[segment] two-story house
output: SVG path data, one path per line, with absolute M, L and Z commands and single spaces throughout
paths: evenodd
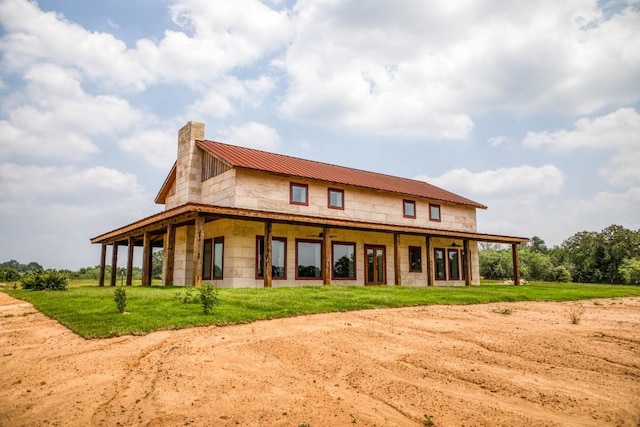
M 204 123 L 190 122 L 179 131 L 177 160 L 156 197 L 156 203 L 165 205 L 164 211 L 90 240 L 102 245 L 100 285 L 104 284 L 107 249 L 111 245 L 111 284 L 115 286 L 118 246 L 128 245 L 127 284 L 131 283 L 134 247 L 143 246 L 143 285 L 150 285 L 151 256 L 154 247 L 164 247 L 163 283 L 169 285 L 199 285 L 203 280 L 221 287 L 260 287 L 306 285 L 464 285 L 479 284 L 478 242 L 483 241 L 512 244 L 515 282 L 519 284 L 517 247 L 528 238 L 478 233 L 476 227 L 476 209 L 487 209 L 484 205 L 424 182 L 204 140 Z

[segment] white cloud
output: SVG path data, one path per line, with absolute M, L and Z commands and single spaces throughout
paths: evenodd
M 283 60 L 279 62 L 291 81 L 280 109 L 288 118 L 325 123 L 374 134 L 461 139 L 467 137 L 473 129 L 472 114 L 495 110 L 504 110 L 520 113 L 555 111 L 564 114 L 589 113 L 601 108 L 633 102 L 640 97 L 640 87 L 635 83 L 640 72 L 640 11 L 630 6 L 607 16 L 598 9 L 596 0 L 577 0 L 565 2 L 546 0 L 537 2 L 511 1 L 483 3 L 455 2 L 447 4 L 406 0 L 392 3 L 376 0 L 364 2 L 337 2 L 330 0 L 301 0 L 296 4 L 292 18 L 296 31 Z
M 22 94 L 15 93 L 12 99 L 6 102 L 4 108 L 8 114 L 7 120 L 0 120 L 0 155 L 5 156 L 19 154 L 32 156 L 78 160 L 97 153 L 99 149 L 90 137 L 101 135 L 113 135 L 137 123 L 148 120 L 148 115 L 132 107 L 126 100 L 108 95 L 91 96 L 85 93 L 77 80 L 74 72 L 55 65 L 47 64 L 40 64 L 29 67 L 25 76 L 27 83 L 26 92 Z
M 451 170 L 438 177 L 419 176 L 416 178 L 447 189 L 465 194 L 472 198 L 492 197 L 516 197 L 534 199 L 544 195 L 556 194 L 560 192 L 564 184 L 564 173 L 554 165 L 547 165 L 540 167 L 525 165 L 519 167 L 503 168 L 495 170 L 489 170 L 475 173 L 465 169 L 457 169 Z
M 249 122 L 239 126 L 231 126 L 217 131 L 220 141 L 236 145 L 269 151 L 276 151 L 280 143 L 280 139 L 276 130 L 266 125 L 255 122 Z
M 523 141 L 523 145 L 535 148 L 547 148 L 553 151 L 569 151 L 582 148 L 604 150 L 611 150 L 615 152 L 608 166 L 600 170 L 601 175 L 607 179 L 611 184 L 623 186 L 640 186 L 640 132 L 640 114 L 631 108 L 622 108 L 609 114 L 591 119 L 587 118 L 581 118 L 575 122 L 572 130 L 562 130 L 538 132 L 529 132 Z
M 499 135 L 501 136 L 490 137 L 487 141 L 491 146 L 496 147 L 503 145 L 507 143 L 507 139 L 505 136 Z
M 9 163 L 0 163 L 0 192 L 3 196 L 3 202 L 0 206 L 0 213 L 18 216 L 26 214 L 31 215 L 37 212 L 46 212 L 47 217 L 54 215 L 67 221 L 86 216 L 102 215 L 109 210 L 119 210 L 138 207 L 144 196 L 142 189 L 138 184 L 135 175 L 100 166 L 89 168 L 66 167 L 20 165 Z M 104 203 L 109 199 L 114 200 L 114 204 Z
M 4 53 L 3 63 L 8 71 L 18 73 L 35 63 L 46 61 L 77 68 L 88 78 L 139 90 L 159 82 L 181 82 L 197 88 L 202 83 L 214 82 L 227 71 L 235 67 L 249 64 L 280 47 L 287 40 L 290 28 L 286 11 L 275 11 L 257 0 L 225 1 L 179 0 L 171 6 L 172 18 L 184 31 L 166 30 L 162 39 L 158 42 L 148 39 L 139 39 L 132 48 L 109 33 L 91 32 L 53 12 L 44 12 L 28 0 L 2 0 L 0 4 L 0 23 L 7 33 L 0 39 L 0 47 Z
M 142 160 L 156 167 L 168 170 L 176 159 L 177 142 L 175 132 L 149 129 L 134 134 L 118 141 L 118 145 L 122 150 L 132 154 L 138 159 Z

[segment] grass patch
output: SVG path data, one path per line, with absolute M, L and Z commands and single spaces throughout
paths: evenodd
M 466 287 L 397 287 L 393 286 L 365 287 L 328 286 L 275 288 L 271 289 L 218 289 L 219 303 L 209 315 L 204 315 L 199 305 L 182 303 L 174 296 L 185 288 L 175 287 L 127 287 L 127 317 L 119 314 L 113 301 L 114 287 L 72 286 L 65 292 L 3 289 L 6 293 L 29 302 L 46 315 L 53 318 L 85 338 L 99 338 L 130 334 L 144 334 L 154 330 L 183 328 L 194 326 L 235 324 L 307 314 L 385 308 L 441 304 L 472 304 L 496 302 L 531 301 L 571 301 L 587 299 L 640 296 L 640 286 L 574 284 L 535 283 L 524 286 L 487 285 Z

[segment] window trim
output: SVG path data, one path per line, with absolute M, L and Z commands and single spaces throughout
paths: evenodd
M 202 280 L 206 280 L 210 281 L 215 280 L 224 280 L 224 236 L 219 236 L 212 238 L 204 239 L 203 244 L 203 260 L 201 270 L 202 268 Z M 220 277 L 215 277 L 215 247 L 216 243 L 222 243 L 222 256 L 221 273 Z M 211 244 L 210 268 L 210 272 L 205 272 L 205 262 L 206 260 L 204 255 L 205 251 L 204 248 L 207 243 Z
M 438 281 L 447 281 L 448 279 L 448 263 L 447 252 L 445 248 L 434 248 L 433 253 L 434 251 L 434 279 Z M 437 272 L 438 264 L 437 260 L 438 260 L 436 253 L 440 250 L 443 254 L 443 258 L 444 264 L 443 262 L 444 270 L 444 276 L 443 278 L 439 278 Z
M 441 222 L 442 220 L 442 209 L 440 204 L 429 203 L 429 220 L 432 221 L 437 222 Z M 438 210 L 438 216 L 437 218 L 433 216 L 432 215 L 432 208 L 437 208 Z
M 415 200 L 413 200 L 403 199 L 403 216 L 404 218 L 408 218 L 415 219 L 417 216 L 417 209 Z M 407 206 L 408 204 L 413 205 L 413 215 L 411 215 L 407 214 Z
M 448 270 L 447 279 L 451 281 L 458 281 L 463 280 L 463 275 L 461 269 L 462 265 L 461 264 L 461 251 L 456 248 L 447 248 L 447 264 Z M 456 253 L 457 259 L 457 264 L 458 277 L 451 277 L 452 272 L 451 259 L 449 254 Z
M 331 274 L 332 280 L 357 280 L 357 246 L 356 242 L 332 241 L 331 244 Z M 334 247 L 335 245 L 352 246 L 354 254 L 353 265 L 354 277 L 335 277 L 335 263 L 334 252 L 335 254 Z
M 328 188 L 327 195 L 327 207 L 331 209 L 344 210 L 345 201 L 344 200 L 344 190 L 342 189 L 332 188 Z M 331 192 L 340 193 L 342 197 L 341 198 L 342 204 L 341 206 L 333 205 L 331 203 Z
M 408 257 L 409 265 L 409 272 L 420 273 L 423 271 L 422 254 L 422 247 L 420 246 L 408 246 L 408 253 L 409 259 Z M 412 269 L 411 254 L 412 250 L 418 250 L 419 254 L 419 262 L 420 266 L 419 269 Z
M 298 183 L 294 182 L 290 182 L 290 204 L 294 205 L 307 206 L 308 206 L 309 202 L 309 188 L 308 184 Z M 294 187 L 304 188 L 305 190 L 305 201 L 303 202 L 299 202 L 294 200 L 293 195 L 294 191 Z
M 259 255 L 259 241 L 262 240 L 264 241 L 264 235 L 256 235 L 255 264 L 255 280 L 263 280 L 265 275 L 259 275 L 259 262 L 260 258 Z M 285 253 L 284 262 L 284 277 L 274 277 L 272 274 L 272 280 L 287 280 L 287 237 L 279 237 L 273 236 L 271 241 L 280 241 L 284 243 L 284 255 Z
M 308 239 L 303 239 L 295 238 L 295 280 L 322 280 L 323 276 L 322 277 L 323 272 L 322 270 L 324 263 L 323 254 L 324 252 L 322 246 L 323 242 L 322 240 Z M 298 248 L 298 243 L 315 243 L 320 245 L 320 277 L 303 277 L 299 276 L 299 271 Z

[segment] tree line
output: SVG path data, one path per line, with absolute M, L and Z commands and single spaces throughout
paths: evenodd
M 527 280 L 588 283 L 631 284 L 640 285 L 640 229 L 634 231 L 618 225 L 611 225 L 599 232 L 582 231 L 575 234 L 558 245 L 549 249 L 541 238 L 534 236 L 529 243 L 522 246 L 519 251 L 521 277 Z M 483 278 L 500 280 L 513 277 L 513 266 L 510 248 L 504 248 L 495 244 L 481 244 L 479 253 L 480 261 L 480 274 Z

